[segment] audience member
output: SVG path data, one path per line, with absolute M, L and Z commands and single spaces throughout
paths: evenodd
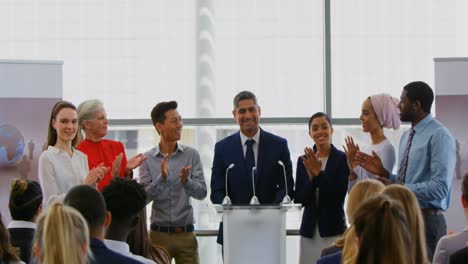
M 407 250 L 411 250 L 414 254 L 415 258 L 412 263 L 419 263 L 424 264 L 429 262 L 427 258 L 426 243 L 425 238 L 423 217 L 417 200 L 414 194 L 407 188 L 401 185 L 394 184 L 387 187 L 383 192 L 383 194 L 397 201 L 399 201 L 403 208 L 409 225 L 409 230 L 411 237 L 411 247 Z
M 455 234 L 445 236 L 440 239 L 437 245 L 434 256 L 433 264 L 445 264 L 449 262 L 449 256 L 456 251 L 463 248 L 467 246 L 468 240 L 468 228 L 465 228 L 463 231 Z M 468 171 L 463 177 L 461 187 L 462 193 L 461 197 L 461 201 L 467 223 L 468 223 Z
M 351 190 L 348 196 L 346 207 L 346 211 L 348 222 L 351 223 L 354 221 L 354 215 L 361 204 L 371 198 L 380 194 L 385 188 L 384 184 L 379 181 L 370 179 L 366 179 L 357 183 Z M 353 229 L 351 225 L 342 236 L 335 241 L 333 246 L 323 249 L 321 255 L 325 257 L 325 256 L 337 253 L 331 260 L 324 261 L 319 263 L 341 263 L 341 259 L 345 260 L 354 259 L 357 253 L 355 242 L 356 237 Z
M 383 128 L 391 128 L 395 130 L 399 129 L 401 122 L 399 116 L 398 99 L 387 94 L 377 94 L 369 97 L 363 102 L 360 117 L 363 132 L 369 133 L 371 137 L 371 145 L 367 145 L 362 151 L 368 153 L 374 152 L 381 158 L 384 168 L 389 171 L 392 171 L 395 163 L 395 151 L 393 146 L 385 136 Z M 355 162 L 355 155 L 359 150 L 359 146 L 354 143 L 354 139 L 350 136 L 345 139 L 346 145 L 345 150 L 350 171 L 349 182 L 349 191 L 356 182 L 366 179 L 376 179 L 375 175 L 367 171 Z
M 402 264 L 410 264 L 414 263 L 414 252 L 410 250 L 412 242 L 408 222 L 405 216 L 405 212 L 400 203 L 383 195 L 371 198 L 362 204 L 357 210 L 353 224 L 357 239 L 358 253 L 355 261 L 350 263 L 368 263 L 391 264 L 397 263 Z
M 65 101 L 60 101 L 53 106 L 49 122 L 47 143 L 48 149 L 41 154 L 39 161 L 39 169 L 38 174 L 40 183 L 42 187 L 44 198 L 43 206 L 46 206 L 55 201 L 62 201 L 66 193 L 74 186 L 81 184 L 89 184 L 95 186 L 100 179 L 105 175 L 108 169 L 102 164 L 89 171 L 87 159 L 86 155 L 75 149 L 77 139 L 78 119 L 76 108 L 73 104 Z
M 89 242 L 89 231 L 85 220 L 77 210 L 59 203 L 53 203 L 47 210 L 40 215 L 37 221 L 37 227 L 34 239 L 33 250 L 36 262 L 40 264 L 84 264 L 88 263 L 90 257 Z
M 468 247 L 464 247 L 466 248 L 461 249 L 450 255 L 450 259 L 449 264 L 466 264 L 468 257 Z
M 140 212 L 146 206 L 147 196 L 143 187 L 134 180 L 118 177 L 112 180 L 108 186 L 103 189 L 102 193 L 108 210 L 111 214 L 112 220 L 107 230 L 104 243 L 108 248 L 131 258 L 133 258 L 143 263 L 155 263 L 155 262 L 142 256 L 134 255 L 130 250 L 129 246 L 126 242 L 129 234 L 134 228 L 136 228 L 139 221 Z
M 13 264 L 17 264 L 21 263 L 25 263 L 21 261 L 16 249 L 12 245 L 10 242 L 10 239 L 8 231 L 3 222 L 3 219 L 0 212 L 0 263 Z
M 320 256 L 320 252 L 323 247 L 327 246 L 346 230 L 345 214 L 343 209 L 344 201 L 347 191 L 349 170 L 348 170 L 345 153 L 335 148 L 331 143 L 333 128 L 330 118 L 322 112 L 318 112 L 311 116 L 308 123 L 309 135 L 315 143 L 312 150 L 310 147 L 305 147 L 305 155 L 299 157 L 297 163 L 297 167 L 295 191 L 295 202 L 303 204 L 304 208 L 300 231 L 300 246 L 299 263 L 309 263 Z
M 106 205 L 103 196 L 97 189 L 87 185 L 80 185 L 72 188 L 64 198 L 64 203 L 80 212 L 86 221 L 89 228 L 90 243 L 90 247 L 93 257 L 91 263 L 100 264 L 110 263 L 133 264 L 142 263 L 134 259 L 124 256 L 107 248 L 104 243 L 105 229 L 110 225 L 111 219 L 111 214 L 106 209 Z
M 448 209 L 450 203 L 452 180 L 456 158 L 455 141 L 449 130 L 433 117 L 430 113 L 434 95 L 430 86 L 423 82 L 411 82 L 404 87 L 401 95 L 399 104 L 401 121 L 411 121 L 411 128 L 403 134 L 400 140 L 399 157 L 400 163 L 398 168 L 397 175 L 393 175 L 384 167 L 380 158 L 374 153 L 370 155 L 360 152 L 356 153 L 356 160 L 361 167 L 374 174 L 379 176 L 379 179 L 387 183 L 393 182 L 404 185 L 414 193 L 422 210 L 424 220 L 428 258 L 432 259 L 437 243 L 441 237 L 447 233 L 446 222 L 443 212 Z
M 199 154 L 196 150 L 188 146 L 183 145 L 178 142 L 181 138 L 183 125 L 182 119 L 177 109 L 177 101 L 159 102 L 151 111 L 151 116 L 153 124 L 160 137 L 159 144 L 144 154 L 147 158 L 140 167 L 140 182 L 144 185 L 150 201 L 152 201 L 151 228 L 150 236 L 153 244 L 164 247 L 168 252 L 171 258 L 175 259 L 176 263 L 199 263 L 198 245 L 194 232 L 194 225 L 193 209 L 191 205 L 190 198 L 201 200 L 206 197 L 207 192 L 202 165 Z
M 8 230 L 10 234 L 11 244 L 15 247 L 19 248 L 21 260 L 28 264 L 32 254 L 32 246 L 34 235 L 36 228 L 36 220 L 41 211 L 42 201 L 43 197 L 41 188 L 38 182 L 28 180 L 14 179 L 11 184 L 11 187 L 9 201 L 9 208 L 12 220 L 8 225 Z

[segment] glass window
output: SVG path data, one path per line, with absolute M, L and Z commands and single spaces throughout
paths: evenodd
M 402 0 L 386 1 L 364 0 L 355 1 L 337 0 L 331 2 L 331 47 L 332 59 L 331 63 L 332 79 L 332 111 L 333 117 L 347 118 L 359 116 L 362 101 L 371 94 L 385 92 L 399 98 L 404 85 L 412 81 L 421 80 L 434 87 L 434 57 L 466 56 L 468 52 L 468 34 L 466 30 L 468 23 L 468 18 L 465 13 L 468 8 L 467 1 L 457 0 L 440 1 L 436 0 L 422 0 L 408 1 Z

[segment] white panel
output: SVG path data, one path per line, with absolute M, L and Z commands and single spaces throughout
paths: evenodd
M 58 61 L 49 62 L 45 61 L 20 61 L 0 60 L 0 97 L 7 98 L 62 98 L 62 62 Z
M 435 58 L 435 91 L 436 95 L 468 95 L 468 58 Z

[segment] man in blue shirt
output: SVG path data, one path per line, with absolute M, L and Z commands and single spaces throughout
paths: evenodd
M 359 152 L 356 156 L 356 160 L 367 170 L 379 176 L 384 183 L 399 183 L 410 189 L 416 196 L 422 211 L 425 225 L 426 240 L 429 260 L 432 260 L 433 254 L 438 241 L 443 236 L 447 234 L 446 222 L 443 213 L 449 206 L 452 180 L 456 158 L 455 141 L 449 130 L 433 117 L 430 112 L 434 97 L 432 89 L 425 82 L 413 82 L 406 85 L 402 92 L 399 105 L 401 121 L 411 122 L 411 129 L 404 132 L 400 141 L 398 174 L 394 175 L 384 169 L 379 158 L 374 152 L 372 156 Z

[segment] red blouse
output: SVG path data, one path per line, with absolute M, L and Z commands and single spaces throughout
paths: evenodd
M 117 155 L 123 152 L 123 158 L 121 164 L 120 172 L 120 176 L 124 176 L 127 163 L 124 147 L 122 143 L 118 141 L 103 139 L 99 142 L 95 142 L 85 139 L 76 148 L 81 151 L 87 155 L 88 159 L 89 168 L 90 170 L 98 166 L 102 162 L 105 166 L 109 168 L 108 172 L 104 177 L 98 184 L 98 188 L 101 192 L 103 188 L 109 184 L 112 179 L 111 170 L 112 172 L 112 165 Z

